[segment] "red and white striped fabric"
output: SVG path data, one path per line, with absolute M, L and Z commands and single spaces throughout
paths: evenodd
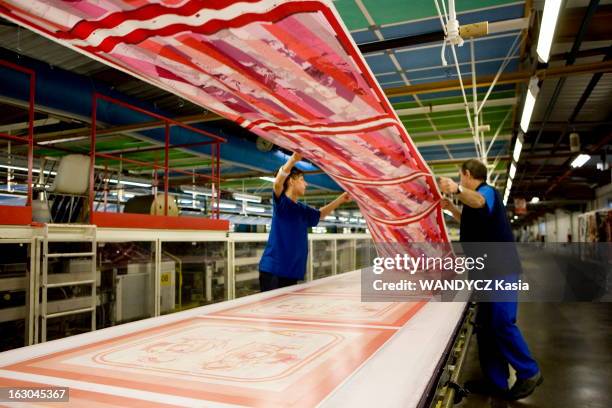
M 322 168 L 358 202 L 376 242 L 446 242 L 447 238 L 439 202 L 440 196 L 429 169 L 418 152 L 330 2 L 294 0 L 171 0 L 161 1 L 139 0 L 0 0 L 0 15 L 62 44 L 216 112 L 280 146 L 299 152 Z

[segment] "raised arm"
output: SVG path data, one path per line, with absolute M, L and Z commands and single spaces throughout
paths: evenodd
M 333 201 L 326 205 L 320 208 L 320 219 L 324 219 L 325 217 L 330 215 L 333 211 L 341 205 L 352 200 L 348 193 L 345 192 L 338 197 Z
M 295 165 L 298 162 L 302 159 L 301 155 L 297 153 L 293 153 L 293 154 L 288 160 L 286 164 L 281 167 L 275 178 L 273 185 L 273 190 L 276 197 L 280 197 L 282 193 L 284 183 L 286 179 L 289 175 L 291 170 Z

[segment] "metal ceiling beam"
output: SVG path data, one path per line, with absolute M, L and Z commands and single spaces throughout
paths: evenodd
M 604 62 L 588 63 L 569 66 L 553 67 L 531 71 L 529 70 L 503 74 L 498 78 L 497 85 L 521 83 L 526 82 L 533 76 L 543 79 L 557 78 L 578 75 L 612 72 L 612 61 L 606 61 Z M 460 80 L 446 80 L 442 81 L 406 86 L 389 88 L 385 89 L 385 94 L 389 97 L 394 97 L 408 95 L 457 90 L 461 89 Z M 486 87 L 490 86 L 494 79 L 495 75 L 488 75 L 477 78 L 477 87 Z M 471 77 L 467 76 L 462 78 L 464 87 L 472 86 L 472 81 Z
M 591 0 L 587 10 L 583 18 L 579 29 L 567 58 L 565 66 L 568 67 L 573 66 L 576 60 L 576 55 L 579 50 L 588 27 L 596 11 L 599 4 L 599 0 Z M 531 152 L 533 152 L 540 139 L 540 138 L 553 111 L 557 101 L 565 84 L 566 77 L 561 77 L 557 82 L 555 88 L 547 106 L 541 126 L 534 140 L 531 144 Z M 576 106 L 570 118 L 575 119 L 584 104 L 583 103 Z M 547 162 L 546 159 L 538 170 L 532 174 L 531 181 L 535 179 L 542 168 Z M 521 182 L 524 177 L 525 173 L 521 177 Z M 554 146 L 552 152 L 554 154 Z M 586 102 L 586 97 L 583 101 Z
M 543 196 L 546 196 L 552 192 L 562 181 L 568 177 L 573 173 L 575 169 L 570 167 L 567 171 L 555 180 L 552 183 Z M 612 141 L 612 131 L 608 131 L 607 137 L 604 137 L 602 141 L 587 151 L 587 154 L 593 154 L 603 147 L 609 145 Z M 570 165 L 569 164 L 572 159 L 571 156 L 564 164 L 564 166 Z
M 440 165 L 457 164 L 461 164 L 467 160 L 469 159 L 467 158 L 463 158 L 459 159 L 449 159 L 435 160 L 431 160 L 427 161 L 427 163 L 431 168 L 431 166 Z M 506 161 L 512 158 L 510 157 L 512 156 L 502 156 L 498 159 L 501 161 Z
M 606 54 L 609 48 L 610 47 L 599 47 L 597 48 L 592 48 L 584 50 L 579 50 L 576 54 L 576 59 L 583 58 L 592 57 Z M 550 56 L 549 61 L 566 61 L 569 56 L 569 52 L 563 53 L 552 55 Z
M 575 121 L 571 123 L 573 129 L 580 130 L 589 130 L 595 127 L 600 126 L 612 126 L 612 121 Z M 567 124 L 566 120 L 563 122 L 557 121 L 548 121 L 546 128 L 547 131 L 563 130 Z M 531 122 L 529 128 L 529 133 L 535 133 L 542 126 L 542 122 Z
M 587 11 L 582 21 L 580 28 L 572 46 L 571 50 L 568 55 L 565 66 L 572 66 L 576 59 L 576 54 L 579 50 L 588 26 L 599 4 L 599 0 L 591 0 Z M 549 101 L 544 117 L 542 121 L 542 125 L 534 141 L 531 145 L 531 150 L 533 150 L 537 144 L 549 118 L 553 110 L 557 100 L 566 81 L 566 77 L 561 77 L 557 83 L 554 91 Z M 580 106 L 577 111 L 574 110 L 577 116 L 582 106 Z
M 416 35 L 408 36 L 360 44 L 359 43 L 358 47 L 362 54 L 366 55 L 387 50 L 402 48 L 430 43 L 440 42 L 444 39 L 444 35 L 443 31 L 437 31 Z
M 569 43 L 576 37 L 577 29 L 580 25 L 588 11 L 588 7 L 575 7 L 567 10 L 572 12 L 564 13 L 560 16 L 555 35 L 556 41 L 561 42 Z M 610 37 L 610 20 L 612 17 L 612 4 L 602 4 L 599 7 L 595 16 L 591 20 L 584 38 L 585 41 L 609 41 Z
M 118 126 L 102 129 L 96 131 L 96 137 L 103 136 L 108 136 L 120 134 L 128 132 L 137 132 L 159 128 L 164 126 L 166 122 L 160 121 L 149 121 L 147 122 Z M 63 136 L 69 136 L 68 141 L 74 141 L 74 137 L 90 138 L 91 127 L 81 127 L 81 128 L 37 134 L 36 137 L 38 142 L 43 141 L 47 142 L 56 140 L 61 143 Z M 218 115 L 210 113 L 178 117 L 172 119 L 183 124 L 192 124 L 216 120 Z
M 584 105 L 587 101 L 595 87 L 603 76 L 603 73 L 597 73 L 592 77 L 576 105 L 573 112 L 569 118 L 565 127 L 552 149 L 552 153 L 554 153 L 569 130 L 573 124 Z M 609 61 L 612 57 L 612 46 L 610 46 L 605 54 L 604 61 Z
M 396 110 L 399 117 L 441 112 L 464 110 L 464 106 L 463 103 L 454 103 L 452 104 L 430 105 L 421 107 L 402 109 Z M 515 105 L 519 100 L 515 97 L 505 98 L 487 100 L 487 107 L 494 107 Z
M 428 147 L 445 145 L 468 144 L 473 144 L 473 137 L 469 137 L 450 139 L 443 139 L 426 141 L 420 142 L 414 139 L 413 140 L 417 147 Z M 500 135 L 494 140 L 498 141 L 502 141 L 511 140 L 513 134 L 508 134 L 506 135 Z M 491 136 L 484 139 L 489 142 L 494 138 Z
M 29 122 L 22 122 L 6 125 L 0 126 L 0 132 L 9 132 L 21 130 L 28 129 L 29 126 Z M 56 124 L 60 122 L 60 120 L 53 118 L 47 118 L 43 119 L 34 120 L 33 125 L 34 127 L 38 127 L 43 126 Z
M 400 37 L 391 39 L 359 44 L 358 47 L 362 53 L 365 55 L 388 50 L 403 48 L 431 43 L 442 42 L 444 38 L 444 31 L 435 31 L 416 35 Z M 521 30 L 528 27 L 528 18 L 518 18 L 514 19 L 494 22 L 488 24 L 488 34 L 494 34 L 502 32 Z
M 572 157 L 576 154 L 572 152 L 558 152 L 553 155 L 549 154 L 543 154 L 521 155 L 521 162 L 523 159 L 528 160 L 533 160 L 555 158 L 563 158 Z M 451 159 L 435 160 L 431 160 L 427 162 L 429 166 L 442 165 L 460 164 L 467 160 L 467 158 L 463 158 L 459 159 Z M 511 155 L 499 156 L 500 161 L 508 161 L 512 159 Z M 608 141 L 608 139 L 604 139 L 604 141 L 599 143 L 594 149 L 590 149 L 590 151 L 598 151 L 601 147 L 603 143 Z

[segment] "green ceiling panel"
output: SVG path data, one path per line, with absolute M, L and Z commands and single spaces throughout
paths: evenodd
M 240 190 L 244 185 L 244 188 L 258 188 L 267 189 L 271 188 L 272 184 L 270 182 L 256 178 L 250 178 L 248 179 L 234 180 L 222 182 L 221 185 L 221 189 L 235 189 Z
M 342 19 L 347 26 L 350 31 L 351 31 L 368 27 L 369 25 L 366 19 L 359 9 L 354 0 L 335 0 L 334 4 L 340 15 Z
M 365 6 L 377 25 L 385 25 L 389 24 L 433 17 L 437 17 L 437 12 L 433 0 L 414 0 L 410 1 L 404 0 L 362 0 Z M 516 2 L 508 0 L 463 0 L 456 2 L 456 10 L 459 12 L 488 7 L 503 5 Z M 344 20 L 344 6 L 339 12 Z M 365 28 L 367 23 L 364 25 L 356 28 Z M 353 7 L 358 10 L 356 5 Z
M 456 97 L 448 98 L 442 98 L 422 100 L 422 106 L 451 104 L 458 103 L 463 103 L 463 98 L 460 96 Z M 515 96 L 515 91 L 504 91 L 500 92 L 492 92 L 488 99 L 489 100 L 505 98 L 510 98 Z M 392 104 L 396 110 L 400 109 L 404 109 L 415 108 L 421 106 L 415 102 L 404 102 L 400 103 Z M 485 93 L 483 92 L 478 94 L 478 100 L 480 104 L 485 95 Z M 467 102 L 471 104 L 471 88 L 470 93 Z
M 436 126 L 452 126 L 461 128 L 462 127 L 468 127 L 467 117 L 466 117 L 465 113 L 460 116 L 448 117 L 444 117 L 432 118 L 432 120 Z M 491 122 L 501 122 L 507 113 L 507 109 L 506 111 L 491 112 L 483 114 L 483 118 L 484 124 L 491 124 Z

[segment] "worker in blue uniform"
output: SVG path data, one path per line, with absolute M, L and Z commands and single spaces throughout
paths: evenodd
M 537 363 L 532 357 L 525 341 L 516 323 L 517 309 L 517 295 L 514 293 L 500 301 L 498 297 L 491 301 L 479 303 L 476 324 L 480 365 L 486 379 L 486 382 L 474 381 L 466 383 L 466 388 L 471 392 L 492 394 L 515 400 L 524 398 L 531 394 L 543 379 Z M 440 189 L 443 193 L 452 194 L 464 205 L 460 211 L 450 200 L 444 199 L 442 203 L 443 208 L 450 210 L 455 218 L 460 222 L 460 242 L 467 243 L 513 242 L 514 238 L 501 197 L 497 190 L 486 183 L 487 175 L 486 165 L 477 160 L 472 159 L 463 163 L 460 172 L 460 184 L 449 178 L 440 178 L 439 183 Z M 518 268 L 511 274 L 515 279 L 520 271 L 520 261 L 514 245 L 502 244 L 497 247 L 505 247 L 503 261 L 490 259 L 492 269 Z M 508 390 L 509 364 L 515 369 L 517 379 L 512 388 Z
M 259 264 L 260 291 L 266 291 L 295 284 L 300 280 L 304 280 L 308 251 L 308 229 L 317 225 L 321 219 L 329 215 L 342 204 L 351 200 L 348 194 L 344 193 L 330 203 L 319 209 L 313 208 L 298 201 L 305 193 L 307 185 L 302 171 L 296 168 L 295 164 L 301 160 L 301 155 L 293 153 L 285 165 L 280 168 L 276 175 L 273 186 L 273 210 L 271 228 L 267 244 Z

